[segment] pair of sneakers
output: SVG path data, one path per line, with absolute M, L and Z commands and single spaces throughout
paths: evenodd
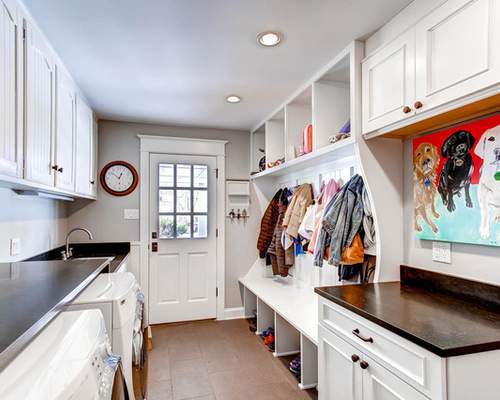
M 269 349 L 270 351 L 274 351 L 274 329 L 271 327 L 268 328 L 268 329 L 261 333 L 261 338 L 263 339 L 264 343 Z
M 298 376 L 300 375 L 301 371 L 301 359 L 299 354 L 298 356 L 293 359 L 290 363 L 289 368 L 291 372 Z

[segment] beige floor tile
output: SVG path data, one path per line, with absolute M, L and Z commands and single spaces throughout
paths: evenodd
M 178 372 L 173 374 L 172 379 L 173 396 L 174 400 L 180 400 L 191 399 L 197 397 L 209 395 L 213 394 L 212 387 L 207 374 L 202 374 L 195 372 L 184 373 Z
M 170 380 L 165 381 L 160 381 L 150 382 L 148 385 L 148 391 L 147 400 L 173 400 L 172 389 L 172 385 Z

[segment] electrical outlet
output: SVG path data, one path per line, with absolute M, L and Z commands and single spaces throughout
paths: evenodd
M 21 252 L 21 242 L 20 238 L 13 238 L 11 239 L 10 240 L 10 255 L 12 256 L 16 256 L 20 254 Z
M 138 220 L 139 218 L 139 209 L 124 209 L 124 219 L 129 220 Z
M 432 257 L 433 261 L 445 263 L 451 264 L 451 244 L 447 242 L 437 242 L 433 241 L 432 250 Z

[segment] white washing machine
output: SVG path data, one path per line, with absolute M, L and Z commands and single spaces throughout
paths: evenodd
M 127 398 L 126 388 L 119 361 L 120 357 L 112 354 L 102 314 L 99 310 L 89 310 L 85 311 L 63 312 L 52 321 L 0 374 L 0 399 L 8 400 L 122 400 Z
M 138 284 L 133 274 L 129 272 L 101 274 L 68 306 L 67 310 L 99 309 L 103 314 L 107 330 L 111 340 L 112 351 L 122 357 L 122 362 L 125 379 L 131 400 L 135 400 L 132 376 L 133 360 L 132 361 L 134 335 L 137 330 L 137 326 L 141 327 L 143 321 L 138 321 L 139 315 L 137 311 L 140 306 L 142 311 L 142 295 Z

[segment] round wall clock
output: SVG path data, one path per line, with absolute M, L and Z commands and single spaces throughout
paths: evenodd
M 138 184 L 138 174 L 135 168 L 130 164 L 124 161 L 113 161 L 104 166 L 100 175 L 100 182 L 102 187 L 109 193 L 115 196 L 124 196 L 133 192 Z

